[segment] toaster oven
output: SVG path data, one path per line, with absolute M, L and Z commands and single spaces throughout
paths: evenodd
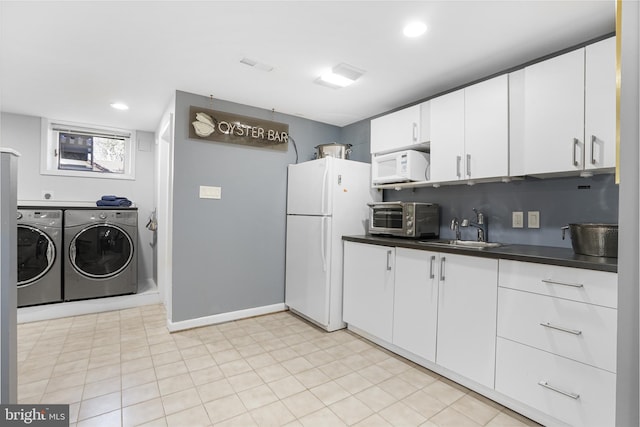
M 440 213 L 439 205 L 431 203 L 409 202 L 398 202 L 386 202 L 370 203 L 369 233 L 376 235 L 385 235 L 401 237 L 418 238 L 438 238 L 440 226 Z

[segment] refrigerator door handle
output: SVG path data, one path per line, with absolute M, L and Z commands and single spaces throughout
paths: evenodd
M 324 214 L 328 213 L 325 209 L 325 204 L 327 201 L 327 181 L 329 170 L 329 164 L 328 157 L 326 160 L 324 173 L 323 176 L 322 186 L 321 199 L 321 208 L 322 212 L 320 213 Z
M 322 261 L 323 268 L 323 272 L 327 272 L 327 260 L 325 244 L 326 232 L 325 222 L 328 218 L 322 218 L 321 223 L 321 228 L 320 245 Z

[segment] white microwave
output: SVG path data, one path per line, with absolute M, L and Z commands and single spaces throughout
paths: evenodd
M 429 180 L 429 170 L 430 154 L 413 150 L 405 150 L 392 153 L 372 156 L 372 184 L 381 184 L 396 183 L 414 181 L 425 181 Z

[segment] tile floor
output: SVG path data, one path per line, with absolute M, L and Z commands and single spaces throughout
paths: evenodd
M 287 312 L 283 312 L 170 334 L 165 326 L 166 317 L 163 305 L 153 305 L 117 311 L 23 324 L 18 326 L 19 403 L 70 403 L 71 426 L 97 426 L 323 426 L 514 426 L 537 425 L 531 421 L 483 397 L 397 356 L 345 330 L 327 333 Z

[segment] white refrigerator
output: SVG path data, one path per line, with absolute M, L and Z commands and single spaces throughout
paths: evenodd
M 370 164 L 329 157 L 288 166 L 285 304 L 293 311 L 328 331 L 344 328 L 345 324 L 342 320 L 342 289 L 343 235 L 361 235 L 366 233 L 369 212 L 368 203 L 381 200 L 381 192 L 371 188 L 371 173 Z

